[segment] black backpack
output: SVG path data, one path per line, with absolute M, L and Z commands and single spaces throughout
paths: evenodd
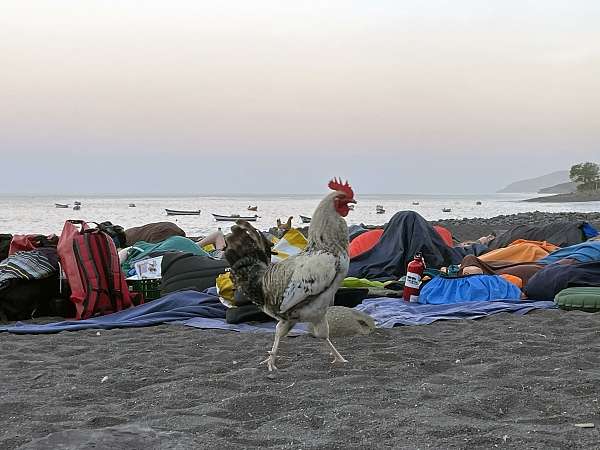
M 113 240 L 117 249 L 124 248 L 127 246 L 126 243 L 127 241 L 125 231 L 123 227 L 118 225 L 113 225 L 110 221 L 106 221 L 98 224 L 97 223 L 98 229 L 109 235 Z
M 13 236 L 10 234 L 0 234 L 0 261 L 1 261 L 7 258 L 10 246 L 11 241 Z

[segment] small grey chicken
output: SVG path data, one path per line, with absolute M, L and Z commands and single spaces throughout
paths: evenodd
M 225 257 L 231 266 L 231 272 L 234 285 L 244 296 L 259 306 L 266 314 L 278 320 L 273 346 L 266 361 L 269 371 L 277 369 L 275 362 L 280 340 L 299 322 L 313 323 L 315 335 L 325 340 L 332 350 L 336 362 L 347 362 L 335 348 L 329 338 L 329 331 L 326 315 L 327 309 L 333 302 L 335 293 L 347 274 L 349 264 L 348 247 L 348 229 L 344 219 L 350 210 L 349 203 L 356 203 L 350 184 L 333 179 L 328 185 L 333 191 L 322 200 L 314 212 L 308 233 L 308 243 L 305 250 L 278 263 L 271 264 L 271 243 L 248 222 L 240 220 L 231 228 L 231 234 L 226 237 Z

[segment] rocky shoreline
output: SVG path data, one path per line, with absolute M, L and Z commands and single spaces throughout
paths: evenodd
M 522 201 L 526 202 L 554 203 L 582 202 L 595 201 L 600 201 L 600 191 L 595 191 L 591 192 L 576 192 L 559 194 L 533 198 L 524 200 Z
M 500 234 L 502 232 L 519 225 L 546 225 L 557 222 L 571 222 L 584 221 L 588 222 L 597 229 L 600 230 L 600 212 L 590 212 L 586 213 L 574 212 L 563 212 L 555 213 L 535 211 L 508 215 L 501 215 L 490 218 L 441 219 L 433 221 L 429 221 L 430 224 L 442 226 L 450 230 L 454 238 L 460 242 L 474 240 L 492 233 Z M 386 225 L 370 225 L 360 224 L 365 228 L 371 229 L 384 228 Z M 308 233 L 308 226 L 298 229 L 306 236 Z M 273 228 L 269 231 L 274 234 L 277 233 L 277 229 Z
M 435 221 L 431 221 L 432 225 L 439 225 L 443 226 L 451 231 L 454 237 L 460 241 L 473 240 L 494 232 L 498 234 L 514 226 L 521 225 L 545 225 L 557 222 L 569 222 L 584 221 L 588 222 L 593 226 L 600 230 L 600 212 L 578 213 L 580 212 L 566 212 L 554 213 L 534 211 L 534 212 L 521 213 L 509 215 L 501 215 L 486 219 L 484 218 L 444 219 Z

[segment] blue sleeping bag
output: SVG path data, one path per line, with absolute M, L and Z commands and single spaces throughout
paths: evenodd
M 589 241 L 559 249 L 551 253 L 547 256 L 537 261 L 542 264 L 551 264 L 565 258 L 575 259 L 580 262 L 600 261 L 600 241 Z
M 419 299 L 419 303 L 428 304 L 447 304 L 474 301 L 487 301 L 509 299 L 521 299 L 521 290 L 515 285 L 496 275 L 473 275 L 471 276 L 459 277 L 455 278 L 435 277 L 424 286 L 421 290 Z

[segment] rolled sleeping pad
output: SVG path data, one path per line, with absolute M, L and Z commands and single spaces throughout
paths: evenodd
M 571 287 L 561 291 L 555 296 L 554 303 L 560 308 L 566 310 L 579 310 L 587 312 L 596 312 L 600 311 L 600 287 Z

